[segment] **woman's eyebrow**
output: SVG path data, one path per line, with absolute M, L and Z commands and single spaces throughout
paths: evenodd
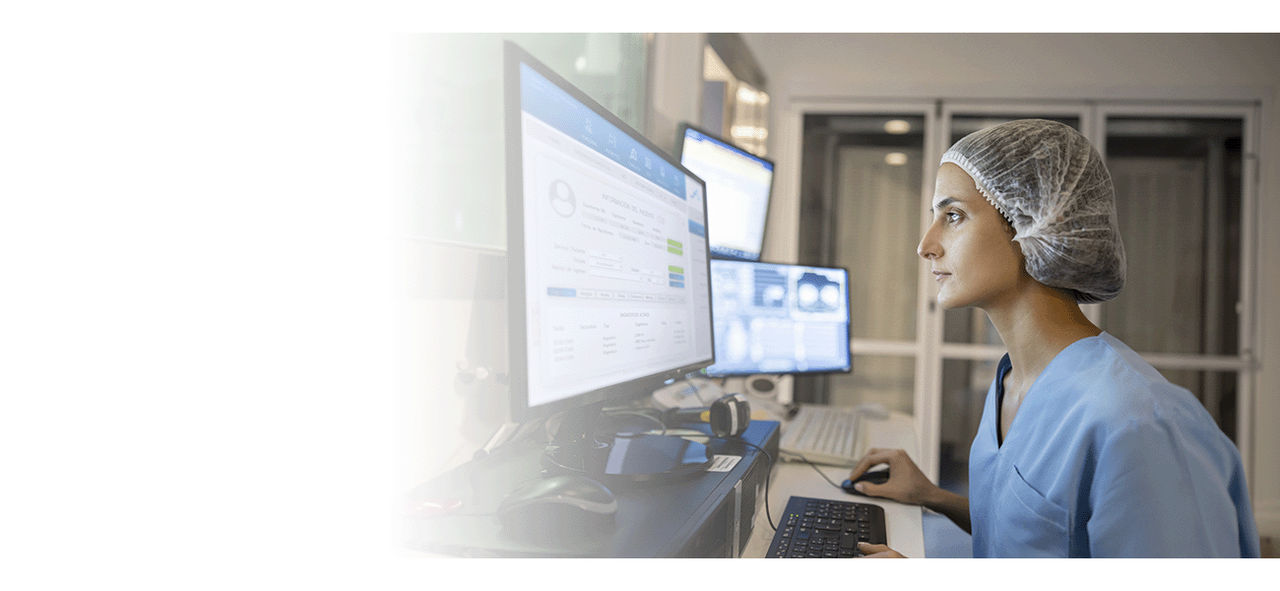
M 937 203 L 933 205 L 930 209 L 931 213 L 938 209 L 942 208 L 952 203 L 957 202 L 956 198 L 950 197 L 946 197 Z

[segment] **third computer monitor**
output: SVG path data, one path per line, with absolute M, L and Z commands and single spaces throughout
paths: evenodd
M 727 141 L 690 125 L 683 124 L 679 140 L 681 164 L 705 181 L 707 193 L 709 243 L 712 257 L 754 261 L 760 259 L 774 172 L 774 162 L 754 155 Z
M 851 371 L 849 281 L 846 269 L 717 259 L 711 261 L 713 324 L 715 333 L 715 363 L 705 370 L 708 375 L 718 377 L 739 375 L 847 372 Z

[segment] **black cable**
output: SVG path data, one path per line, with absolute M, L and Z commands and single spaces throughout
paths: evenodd
M 695 437 L 705 437 L 709 443 L 711 439 L 732 442 L 738 442 L 760 451 L 768 460 L 768 466 L 766 467 L 764 497 L 766 517 L 771 528 L 776 532 L 777 527 L 772 518 L 769 500 L 769 494 L 771 479 L 771 474 L 775 461 L 772 455 L 762 447 L 739 437 L 720 437 L 713 434 L 703 433 L 699 431 L 696 435 L 692 434 L 680 436 Z
M 766 516 L 770 527 L 776 532 L 777 528 L 772 518 L 769 500 L 769 494 L 771 479 L 771 473 L 775 463 L 773 456 L 766 449 L 739 437 L 726 438 L 699 432 L 699 435 L 688 435 L 692 437 L 706 437 L 708 442 L 712 439 L 727 441 L 736 441 L 760 451 L 767 458 L 769 463 L 766 469 L 764 497 Z M 633 409 L 615 412 L 608 414 L 630 414 L 639 415 L 656 421 L 662 424 L 662 433 L 666 435 L 667 429 L 665 424 L 660 419 L 644 412 L 655 409 Z M 692 381 L 686 376 L 686 380 L 698 396 L 698 389 L 694 387 Z
M 606 409 L 602 414 L 610 417 L 622 415 L 626 415 L 639 416 L 653 421 L 658 424 L 662 434 L 666 435 L 667 425 L 658 417 L 645 411 L 652 411 L 657 412 L 656 409 L 635 408 L 637 409 Z
M 735 440 L 745 445 L 749 446 L 758 450 L 765 455 L 769 462 L 768 466 L 766 470 L 764 494 L 764 500 L 766 515 L 769 525 L 775 533 L 777 528 L 772 519 L 769 498 L 771 474 L 774 464 L 774 460 L 772 455 L 767 452 L 764 448 L 740 438 L 736 438 Z M 717 438 L 719 439 L 728 440 L 727 438 Z
M 727 438 L 699 432 L 698 435 L 688 435 L 692 437 L 706 437 L 708 442 L 712 439 L 727 441 L 736 441 L 760 451 L 768 460 L 765 477 L 764 501 L 767 520 L 771 528 L 776 532 L 777 527 L 772 518 L 769 497 L 771 474 L 775 461 L 772 455 L 762 447 L 739 437 Z M 663 434 L 667 434 L 667 426 L 659 417 L 651 415 L 646 411 L 661 412 L 654 409 L 637 408 L 633 409 L 604 409 L 601 414 L 608 416 L 625 415 L 637 415 L 655 421 L 661 425 Z M 573 472 L 584 473 L 586 469 L 576 469 L 560 463 L 552 457 L 546 458 L 560 468 Z M 631 434 L 615 433 L 613 437 L 628 438 L 636 437 L 643 434 Z M 686 381 L 690 381 L 690 387 L 694 386 L 686 375 Z M 697 390 L 695 386 L 695 395 Z
M 694 395 L 698 398 L 699 402 L 704 406 L 708 406 L 708 404 L 702 396 L 700 389 L 692 380 L 693 373 L 689 373 L 684 376 L 684 380 L 693 391 Z
M 545 460 L 560 469 L 570 473 L 583 474 L 587 474 L 586 461 L 584 456 L 582 467 L 575 467 L 566 465 L 558 461 L 555 454 L 561 446 L 555 445 L 548 445 L 542 457 Z
M 789 455 L 794 456 L 805 462 L 817 472 L 825 480 L 834 487 L 843 491 L 843 487 L 830 479 L 817 465 L 800 454 L 791 452 L 784 452 Z

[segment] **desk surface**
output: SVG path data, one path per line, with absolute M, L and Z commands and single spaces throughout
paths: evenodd
M 919 506 L 906 505 L 887 500 L 848 494 L 834 487 L 819 475 L 812 466 L 803 462 L 779 462 L 772 471 L 769 492 L 769 506 L 775 525 L 790 495 L 851 501 L 879 505 L 885 512 L 887 542 L 890 547 L 907 557 L 924 557 L 922 510 Z M 899 413 L 893 413 L 886 419 L 864 419 L 860 422 L 855 454 L 860 456 L 872 447 L 904 449 L 913 459 L 919 458 L 912 417 Z M 747 558 L 764 558 L 775 533 L 762 509 L 757 514 L 752 533 L 741 555 Z M 830 479 L 837 483 L 849 477 L 849 467 L 818 466 Z

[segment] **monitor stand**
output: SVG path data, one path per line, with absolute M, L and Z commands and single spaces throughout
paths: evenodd
M 616 485 L 631 482 L 666 479 L 703 472 L 711 465 L 712 455 L 703 438 L 647 433 L 655 427 L 654 423 L 641 418 L 634 424 L 621 424 L 602 412 L 602 404 L 565 411 L 555 435 L 546 448 L 543 458 L 544 468 L 570 473 L 578 473 Z

